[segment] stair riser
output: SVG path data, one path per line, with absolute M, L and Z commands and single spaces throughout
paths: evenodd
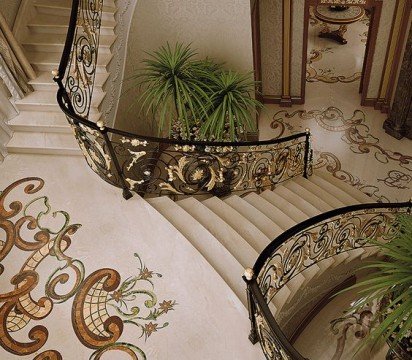
M 43 25 L 39 25 L 35 24 L 37 25 L 28 25 L 28 26 L 30 30 L 33 34 L 66 34 L 68 29 L 68 26 L 61 26 Z M 103 35 L 115 35 L 114 29 L 110 27 L 104 27 L 104 26 L 100 28 L 100 34 Z
M 62 53 L 64 48 L 64 44 L 23 44 L 23 46 L 26 51 L 33 52 L 57 52 Z M 99 54 L 110 54 L 111 52 L 110 47 L 108 46 L 99 46 Z
M 57 93 L 57 86 L 55 83 L 49 84 L 42 84 L 30 83 L 34 90 L 37 91 L 54 91 L 54 89 Z M 102 85 L 96 85 L 95 84 L 94 89 L 98 91 L 103 91 L 102 89 Z
M 67 125 L 68 126 L 61 125 L 63 126 L 48 126 L 26 125 L 11 125 L 10 127 L 13 131 L 18 132 L 33 132 L 37 133 L 41 132 L 48 133 L 62 133 L 67 134 L 72 132 L 71 128 Z
M 49 72 L 50 72 L 58 68 L 58 64 L 56 63 L 50 64 L 52 63 L 32 63 L 32 65 L 35 71 L 42 72 L 46 71 Z M 104 65 L 97 65 L 96 69 L 96 73 L 107 73 L 107 70 L 108 64 Z
M 56 101 L 56 105 L 52 104 L 15 104 L 19 111 L 21 111 L 50 112 L 54 112 L 61 111 Z M 98 108 L 93 106 L 92 106 L 90 110 L 90 114 L 95 114 L 99 112 Z
M 11 154 L 29 154 L 50 155 L 54 155 L 75 156 L 82 156 L 82 152 L 78 149 L 60 149 L 34 148 L 36 147 L 30 148 L 8 147 L 8 153 Z
M 37 9 L 38 13 L 43 14 L 59 16 L 70 16 L 71 10 L 70 8 L 52 7 L 37 5 L 35 5 Z M 102 20 L 114 21 L 115 20 L 114 13 L 107 12 L 103 12 L 102 15 Z

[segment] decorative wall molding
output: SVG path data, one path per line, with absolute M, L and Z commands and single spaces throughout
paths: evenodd
M 388 134 L 398 139 L 405 137 L 412 138 L 412 94 L 411 90 L 412 76 L 412 28 L 410 31 L 402 64 L 397 87 L 395 95 L 395 99 L 389 117 L 385 122 L 383 127 Z
M 378 98 L 375 105 L 375 109 L 379 109 L 383 112 L 388 112 L 391 101 L 395 91 L 394 87 L 395 85 L 395 79 L 400 65 L 401 55 L 406 39 L 406 32 L 410 21 L 410 17 L 412 2 L 411 0 L 397 0 L 396 8 L 395 12 L 388 46 L 386 56 L 383 75 L 381 80 Z

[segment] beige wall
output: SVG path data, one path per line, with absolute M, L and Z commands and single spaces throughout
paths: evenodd
M 264 95 L 275 96 L 280 96 L 282 89 L 282 12 L 282 1 L 264 0 L 260 0 L 260 21 L 261 43 L 261 57 L 262 79 L 262 91 Z
M 163 0 L 149 1 L 137 1 L 131 25 L 128 43 L 124 77 L 127 78 L 138 67 L 140 62 L 145 56 L 144 51 L 152 51 L 168 41 L 173 44 L 177 41 L 193 44 L 193 48 L 198 49 L 199 55 L 213 58 L 220 62 L 225 62 L 229 68 L 242 71 L 253 71 L 253 62 L 250 11 L 250 0 L 180 0 L 179 2 L 170 0 Z M 129 129 L 141 133 L 151 131 L 143 124 L 137 123 L 130 129 L 130 123 L 135 120 L 125 115 L 131 100 L 136 94 L 131 92 L 121 97 L 116 118 L 116 128 Z
M 6 19 L 7 23 L 8 23 L 10 28 L 12 28 L 21 2 L 23 0 L 0 0 L 0 10 L 3 15 Z

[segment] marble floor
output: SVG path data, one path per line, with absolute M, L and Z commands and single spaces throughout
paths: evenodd
M 357 295 L 356 291 L 350 291 L 336 297 L 321 310 L 304 330 L 297 340 L 294 345 L 297 349 L 309 359 L 326 360 L 384 360 L 389 349 L 386 344 L 378 344 L 374 347 L 371 345 L 366 345 L 361 341 L 368 336 L 371 326 L 372 318 L 377 308 L 376 306 L 366 307 L 356 312 L 347 312 L 352 302 L 357 299 Z
M 88 167 L 82 157 L 68 157 L 23 155 L 9 155 L 0 166 L 0 228 L 0 360 L 27 359 L 88 359 L 92 360 L 105 359 L 160 359 L 264 359 L 259 345 L 254 346 L 248 341 L 249 323 L 247 310 L 221 278 L 189 242 L 145 201 L 137 196 L 127 201 L 122 198 L 121 191 L 99 180 Z
M 313 136 L 314 167 L 328 172 L 368 194 L 375 201 L 385 202 L 409 200 L 412 196 L 412 141 L 407 139 L 397 140 L 386 134 L 382 127 L 387 115 L 370 107 L 364 107 L 360 105 L 361 98 L 359 92 L 360 78 L 366 41 L 368 19 L 366 17 L 360 21 L 349 26 L 346 35 L 348 45 L 341 45 L 329 39 L 322 39 L 317 36 L 322 26 L 316 19 L 311 18 L 309 32 L 306 96 L 305 104 L 286 108 L 275 105 L 267 105 L 260 118 L 259 127 L 261 139 L 271 139 L 310 129 Z

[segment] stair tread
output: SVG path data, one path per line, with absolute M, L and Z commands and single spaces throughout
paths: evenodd
M 192 198 L 186 198 L 176 203 L 189 213 L 200 223 L 217 239 L 223 244 L 226 248 L 237 260 L 241 264 L 243 268 L 251 267 L 256 261 L 258 254 L 252 246 L 248 244 L 246 240 L 245 240 L 223 220 L 207 207 L 196 199 Z
M 332 194 L 337 198 L 338 198 L 343 202 L 345 206 L 356 204 L 359 204 L 359 201 L 357 200 L 345 191 L 340 188 L 334 184 L 323 178 L 317 175 L 318 171 L 311 176 L 309 177 L 309 181 L 313 183 L 319 187 Z
M 41 52 L 27 51 L 26 54 L 28 59 L 31 64 L 43 64 L 56 65 L 56 69 L 61 59 L 61 52 Z M 111 54 L 107 54 L 103 53 L 98 55 L 97 62 L 97 66 L 103 66 L 107 65 L 110 61 L 113 55 Z
M 206 206 L 223 220 L 233 229 L 255 249 L 257 253 L 261 253 L 266 247 L 270 243 L 271 239 L 269 238 L 247 218 L 242 215 L 228 204 L 216 197 L 212 197 L 202 202 Z
M 7 145 L 8 147 L 13 146 L 37 147 L 40 146 L 49 147 L 53 147 L 57 145 L 61 145 L 68 148 L 78 148 L 77 142 L 73 134 L 56 134 L 40 133 L 20 132 L 16 132 L 10 141 Z
M 70 16 L 63 15 L 55 16 L 51 14 L 37 14 L 35 18 L 31 20 L 28 26 L 40 26 L 61 27 L 68 28 L 70 20 Z M 102 19 L 101 28 L 114 28 L 116 25 L 116 21 L 112 20 Z
M 23 104 L 38 105 L 40 106 L 45 105 L 54 105 L 58 106 L 56 95 L 57 96 L 56 91 L 49 91 L 39 90 L 30 93 L 23 98 L 15 101 L 16 106 Z M 100 104 L 104 97 L 106 93 L 96 88 L 94 92 L 93 90 L 92 107 L 96 104 Z
M 243 198 L 244 200 L 260 211 L 264 214 L 281 228 L 285 231 L 296 224 L 296 221 L 294 220 L 285 213 L 268 201 L 263 197 L 255 193 L 250 193 Z
M 319 186 L 313 182 L 310 181 L 310 180 L 303 177 L 296 177 L 295 180 L 298 184 L 305 188 L 309 191 L 314 194 L 320 194 L 321 197 L 323 201 L 330 205 L 333 209 L 343 207 L 345 206 L 345 203 L 338 198 L 332 194 L 326 189 L 324 189 Z
M 233 195 L 224 200 L 225 204 L 226 203 L 239 213 L 246 218 L 258 228 L 271 240 L 272 240 L 283 232 L 283 229 L 269 218 L 263 213 L 243 199 L 237 195 Z
M 293 180 L 293 181 L 286 182 L 282 185 L 290 190 L 306 201 L 311 204 L 317 209 L 321 212 L 325 212 L 329 211 L 333 209 L 333 207 L 324 201 L 321 197 L 325 197 L 328 193 L 313 193 L 303 186 L 297 182 Z
M 72 155 L 80 156 L 82 153 L 73 135 L 74 134 L 54 133 L 46 133 L 24 132 L 15 132 L 7 145 L 8 153 L 49 154 Z
M 26 39 L 22 41 L 22 45 L 30 45 L 34 44 L 43 45 L 65 45 L 66 35 L 64 34 L 46 34 L 48 33 L 42 34 L 31 33 Z M 110 47 L 116 39 L 116 35 L 99 35 L 99 47 Z
M 37 6 L 43 6 L 59 8 L 71 9 L 72 7 L 72 1 L 70 0 L 34 0 L 34 5 Z M 114 13 L 116 12 L 116 8 L 114 3 L 112 1 L 109 5 L 105 5 L 110 2 L 110 0 L 105 0 L 105 4 L 103 7 L 103 12 Z
M 21 111 L 18 115 L 9 121 L 8 123 L 11 127 L 24 125 L 27 126 L 64 126 L 70 128 L 70 124 L 69 124 L 65 115 L 62 111 L 51 112 L 43 111 Z M 101 118 L 101 113 L 94 113 L 89 115 L 89 119 L 92 121 L 96 121 Z
M 310 203 L 284 186 L 285 185 L 279 185 L 281 186 L 277 186 L 273 192 L 277 194 L 281 197 L 298 207 L 301 211 L 307 215 L 307 217 L 312 217 L 317 215 L 321 212 L 320 211 Z
M 359 190 L 341 180 L 337 179 L 331 175 L 324 172 L 317 172 L 317 176 L 318 176 L 331 183 L 339 188 L 361 203 L 370 203 L 374 201 L 368 196 Z
M 288 216 L 295 221 L 295 224 L 303 221 L 307 219 L 308 215 L 303 212 L 293 204 L 292 204 L 278 194 L 270 190 L 266 190 L 259 195 L 270 203 Z
M 48 125 L 51 126 L 59 126 L 70 127 L 70 126 L 63 112 L 37 112 L 21 111 L 17 116 L 9 121 L 9 125 L 12 127 L 16 125 L 21 125 L 44 126 Z
M 159 197 L 146 200 L 146 201 L 162 214 L 199 252 L 219 274 L 246 306 L 247 302 L 244 282 L 241 277 L 243 270 L 241 265 L 215 237 L 187 212 L 176 203 L 167 197 Z
M 49 72 L 45 71 L 40 71 L 42 72 L 38 72 L 36 79 L 30 80 L 28 84 L 35 85 L 37 84 L 54 86 L 55 88 L 54 92 L 55 91 L 57 91 L 57 85 L 53 79 L 53 75 Z M 107 73 L 96 73 L 95 76 L 95 82 L 96 90 L 99 91 L 98 87 L 102 87 L 109 76 L 109 74 Z

